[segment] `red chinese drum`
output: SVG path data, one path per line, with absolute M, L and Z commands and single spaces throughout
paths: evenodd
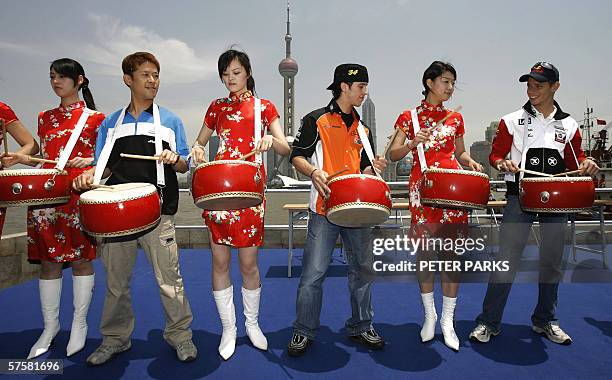
M 264 198 L 265 180 L 259 163 L 237 160 L 218 160 L 201 164 L 195 169 L 192 181 L 192 196 L 197 207 L 207 210 L 232 210 L 252 207 L 261 204 Z
M 520 201 L 522 209 L 529 212 L 558 213 L 569 213 L 578 212 L 590 209 L 593 205 L 595 198 L 595 186 L 591 177 L 531 177 L 522 179 L 520 185 Z
M 420 190 L 420 203 L 432 207 L 443 208 L 466 209 L 485 209 L 488 203 L 490 191 L 489 182 L 489 178 L 486 174 L 474 171 L 459 170 L 453 169 L 429 168 L 424 173 L 420 180 L 419 188 Z
M 16 169 L 14 170 L 0 170 L 0 207 L 15 206 L 30 206 L 65 203 L 70 199 L 71 189 L 71 184 L 68 174 L 64 171 L 60 172 L 55 169 Z
M 153 228 L 160 221 L 161 209 L 160 198 L 154 185 L 146 183 L 127 183 L 123 184 L 112 185 L 112 188 L 99 188 L 82 193 L 79 200 L 80 223 L 83 229 L 89 234 L 95 237 L 115 237 L 133 234 Z
M 376 176 L 363 174 L 351 174 L 336 177 L 331 180 L 327 184 L 331 191 L 329 198 L 325 200 L 325 207 L 327 219 L 332 223 L 344 227 L 368 227 L 384 223 L 389 217 L 392 206 L 391 195 L 390 190 L 386 182 Z

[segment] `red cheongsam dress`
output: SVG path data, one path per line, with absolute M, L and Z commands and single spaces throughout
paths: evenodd
M 251 91 L 239 95 L 231 94 L 226 98 L 214 100 L 209 107 L 206 113 L 204 122 L 207 127 L 215 131 L 219 137 L 219 149 L 214 160 L 235 160 L 255 149 L 254 108 L 254 98 Z M 239 248 L 263 245 L 264 227 L 265 199 L 260 205 L 244 209 L 217 211 L 204 210 L 203 217 L 215 243 Z M 269 100 L 261 99 L 261 107 L 262 137 L 271 123 L 279 117 L 276 107 Z M 255 161 L 256 154 L 246 159 L 250 161 Z M 266 178 L 262 163 L 262 180 Z
M 7 126 L 18 119 L 13 110 L 6 104 L 0 101 L 0 118 L 4 120 L 5 126 Z M 6 212 L 6 208 L 0 208 L 0 235 L 2 234 L 3 226 L 5 218 Z M 4 151 L 3 144 L 4 137 L 0 141 L 0 149 L 2 149 L 2 153 Z M 1 164 L 0 166 L 0 170 L 2 170 Z
M 409 180 L 411 222 L 414 226 L 427 224 L 427 230 L 434 233 L 444 224 L 467 224 L 467 213 L 461 210 L 429 207 L 421 204 L 418 186 L 422 173 L 416 147 L 412 152 L 414 160 Z M 464 136 L 464 127 L 463 118 L 459 113 L 455 113 L 445 121 L 443 125 L 438 125 L 432 132 L 428 141 L 423 144 L 427 167 L 451 169 L 462 169 L 455 156 L 455 139 Z M 437 123 L 447 115 L 450 111 L 441 105 L 434 106 L 423 100 L 416 110 L 420 128 L 430 128 L 434 122 Z M 408 140 L 414 139 L 415 135 L 410 111 L 404 111 L 398 118 L 394 126 L 406 134 Z
M 27 228 L 28 258 L 32 261 L 69 262 L 82 259 L 91 260 L 96 258 L 95 241 L 83 232 L 81 228 L 77 203 L 80 194 L 73 190 L 69 201 L 65 204 L 57 205 L 53 207 L 28 207 Z M 41 144 L 41 150 L 43 158 L 53 160 L 58 160 L 74 129 L 86 105 L 81 101 L 65 107 L 61 107 L 39 113 L 38 122 L 38 134 Z M 97 133 L 99 126 L 104 119 L 104 114 L 93 111 L 86 122 L 82 132 L 69 158 L 81 157 L 86 158 L 94 156 Z M 65 168 L 71 180 L 90 168 Z M 42 168 L 53 168 L 54 164 L 44 164 Z

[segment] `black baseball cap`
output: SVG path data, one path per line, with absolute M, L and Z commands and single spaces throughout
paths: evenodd
M 350 63 L 338 65 L 335 69 L 334 74 L 334 79 L 332 84 L 327 87 L 328 90 L 333 90 L 334 86 L 342 82 L 350 83 L 355 82 L 369 82 L 368 72 L 366 67 L 362 65 Z
M 547 62 L 539 62 L 532 66 L 530 73 L 522 75 L 519 79 L 519 82 L 527 82 L 530 77 L 534 79 L 539 82 L 551 82 L 553 83 L 559 81 L 559 72 L 557 68 L 552 64 Z

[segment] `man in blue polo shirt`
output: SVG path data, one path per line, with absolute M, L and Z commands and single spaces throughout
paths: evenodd
M 179 269 L 177 244 L 175 239 L 174 216 L 178 207 L 178 184 L 176 172 L 187 172 L 186 157 L 189 151 L 182 122 L 175 114 L 153 103 L 159 87 L 159 62 L 151 53 L 138 52 L 125 57 L 122 64 L 124 82 L 130 88 L 131 102 L 127 107 L 108 116 L 101 125 L 97 136 L 95 159 L 96 168 L 90 170 L 75 179 L 73 185 L 79 191 L 90 189 L 93 183 L 108 177 L 106 184 L 110 185 L 132 182 L 144 182 L 156 185 L 162 199 L 161 220 L 157 227 L 143 235 L 130 240 L 105 239 L 100 246 L 102 259 L 107 273 L 107 289 L 100 329 L 103 336 L 102 344 L 87 358 L 87 365 L 101 365 L 116 355 L 131 348 L 130 337 L 134 328 L 134 316 L 131 303 L 130 281 L 137 250 L 137 242 L 143 247 L 152 266 L 158 283 L 166 321 L 164 339 L 175 349 L 179 360 L 190 361 L 196 358 L 197 350 L 192 341 L 191 323 L 193 318 L 189 303 L 184 292 L 183 282 Z M 160 156 L 159 162 L 120 158 L 121 153 Z

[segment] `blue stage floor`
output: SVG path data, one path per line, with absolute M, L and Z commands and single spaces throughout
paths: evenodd
M 457 311 L 457 333 L 462 341 L 460 351 L 456 353 L 445 347 L 439 329 L 435 340 L 429 344 L 421 344 L 419 334 L 423 314 L 416 283 L 380 282 L 375 284 L 373 294 L 376 329 L 388 341 L 384 351 L 370 352 L 355 345 L 345 337 L 344 322 L 350 311 L 346 278 L 339 275 L 329 277 L 325 283 L 322 327 L 316 342 L 304 357 L 296 359 L 287 357 L 285 349 L 291 334 L 291 325 L 295 316 L 295 301 L 298 279 L 279 276 L 279 267 L 286 266 L 286 250 L 261 250 L 260 259 L 263 287 L 260 324 L 269 341 L 270 350 L 264 353 L 252 347 L 245 335 L 240 292 L 239 272 L 235 261 L 232 270 L 234 280 L 239 339 L 235 355 L 226 363 L 218 356 L 217 349 L 221 328 L 212 297 L 210 281 L 210 254 L 208 250 L 181 250 L 181 268 L 194 315 L 194 341 L 200 351 L 196 362 L 181 363 L 176 360 L 175 353 L 162 339 L 163 315 L 155 280 L 144 254 L 140 254 L 133 275 L 132 286 L 136 323 L 131 350 L 100 367 L 90 368 L 84 364 L 86 358 L 100 343 L 99 324 L 104 298 L 104 271 L 100 261 L 96 261 L 96 288 L 89 316 L 89 338 L 85 349 L 73 357 L 65 360 L 63 378 L 96 379 L 192 379 L 205 377 L 229 379 L 263 378 L 274 379 L 311 377 L 368 379 L 413 377 L 418 378 L 470 379 L 479 378 L 609 378 L 612 371 L 612 283 L 565 283 L 561 285 L 558 312 L 562 326 L 575 340 L 571 346 L 558 346 L 531 332 L 530 316 L 536 301 L 537 285 L 524 283 L 514 285 L 505 314 L 502 334 L 486 345 L 474 345 L 466 339 L 479 311 L 486 287 L 482 284 L 462 284 Z M 39 307 L 37 281 L 31 281 L 0 292 L 0 358 L 24 358 L 41 332 L 42 319 Z M 64 274 L 61 314 L 61 331 L 47 358 L 64 358 L 72 316 L 72 291 L 70 270 Z M 581 254 L 585 265 L 602 265 L 591 255 Z M 441 307 L 441 294 L 437 288 L 438 314 Z M 15 378 L 35 377 L 20 375 Z

